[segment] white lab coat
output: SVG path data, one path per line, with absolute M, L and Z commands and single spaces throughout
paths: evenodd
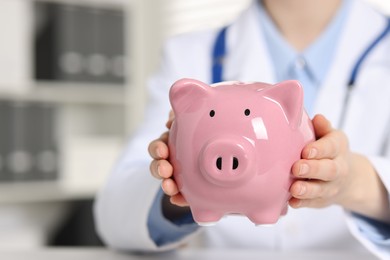
M 150 141 L 156 138 L 166 130 L 164 126 L 170 109 L 168 98 L 168 91 L 172 83 L 183 76 L 209 82 L 211 77 L 211 51 L 217 31 L 211 30 L 176 37 L 165 44 L 161 68 L 149 81 L 150 99 L 145 122 L 133 138 L 107 183 L 98 196 L 95 205 L 95 213 L 97 229 L 103 240 L 111 247 L 130 250 L 163 250 L 177 246 L 177 243 L 158 248 L 150 238 L 147 227 L 147 219 L 150 207 L 160 185 L 159 181 L 151 177 L 149 170 L 150 158 L 147 152 L 147 147 Z M 347 91 L 346 84 L 350 76 L 352 68 L 365 49 L 384 28 L 387 21 L 384 17 L 359 1 L 354 1 L 335 54 L 335 58 L 315 103 L 314 113 L 323 113 L 337 128 L 343 109 L 347 111 L 343 129 L 349 137 L 351 150 L 365 154 L 369 157 L 387 188 L 390 191 L 390 154 L 389 150 L 390 106 L 390 37 L 386 37 L 376 48 L 365 62 L 358 77 L 347 108 L 343 108 Z M 201 229 L 202 245 L 213 247 L 245 247 L 287 250 L 298 249 L 335 249 L 358 248 L 364 250 L 364 246 L 383 258 L 390 257 L 389 248 L 376 246 L 361 235 L 353 218 L 339 206 L 332 206 L 322 209 L 290 209 L 288 214 L 272 227 L 255 227 L 247 218 L 230 216 L 221 220 L 216 226 Z M 261 31 L 258 15 L 256 8 L 251 7 L 230 26 L 227 36 L 227 46 L 228 54 L 225 63 L 224 80 L 275 82 L 273 66 L 269 58 Z

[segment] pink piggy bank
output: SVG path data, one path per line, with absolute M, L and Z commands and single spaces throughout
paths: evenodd
M 257 225 L 274 223 L 287 212 L 288 201 L 291 196 L 289 189 L 293 180 L 291 170 L 292 164 L 301 158 L 301 152 L 304 146 L 315 139 L 311 121 L 303 107 L 303 90 L 298 81 L 285 81 L 275 85 L 261 83 L 223 82 L 209 86 L 202 82 L 191 79 L 181 79 L 172 86 L 170 92 L 170 100 L 175 116 L 169 135 L 170 160 L 174 170 L 174 178 L 178 185 L 180 191 L 189 204 L 195 221 L 201 225 L 214 224 L 226 214 L 241 214 L 246 216 Z

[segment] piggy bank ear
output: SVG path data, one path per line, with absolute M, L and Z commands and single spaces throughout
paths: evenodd
M 288 122 L 290 126 L 294 129 L 299 126 L 303 111 L 303 89 L 299 81 L 293 80 L 288 80 L 277 84 L 265 90 L 264 96 L 270 99 L 281 107 Z
M 192 79 L 188 79 L 184 78 L 186 79 L 181 79 L 175 82 L 172 86 L 170 90 L 169 96 L 171 104 L 175 114 L 182 112 L 191 112 L 195 111 L 202 106 L 203 103 L 206 99 L 212 90 L 212 88 L 206 84 L 200 81 Z

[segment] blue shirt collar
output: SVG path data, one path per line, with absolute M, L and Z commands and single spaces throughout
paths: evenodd
M 351 0 L 344 0 L 341 7 L 331 22 L 323 32 L 313 43 L 300 53 L 293 48 L 283 37 L 264 8 L 262 4 L 258 4 L 258 6 L 260 21 L 270 54 L 274 64 L 276 80 L 280 81 L 288 79 L 289 71 L 292 66 L 296 66 L 297 59 L 303 60 L 308 71 L 313 81 L 319 84 L 324 80 L 330 65 L 337 42 L 340 37 L 341 30 L 348 12 Z M 323 55 L 325 51 L 328 55 Z

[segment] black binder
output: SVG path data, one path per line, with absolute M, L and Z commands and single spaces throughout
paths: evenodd
M 0 181 L 7 180 L 6 162 L 7 150 L 8 150 L 7 143 L 7 138 L 9 138 L 9 134 L 8 125 L 9 121 L 7 113 L 9 113 L 7 103 L 4 101 L 0 101 Z
M 35 50 L 35 78 L 39 80 L 50 80 L 66 82 L 123 84 L 125 80 L 124 74 L 125 70 L 125 18 L 124 11 L 119 9 L 103 7 L 43 2 L 37 2 L 35 5 L 35 16 L 45 17 L 36 21 Z

